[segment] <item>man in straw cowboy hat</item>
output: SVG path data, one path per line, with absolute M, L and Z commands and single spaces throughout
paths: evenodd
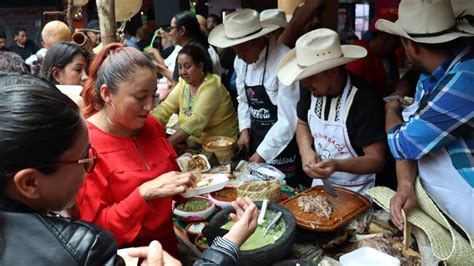
M 290 84 L 297 80 L 301 80 L 301 86 L 311 90 L 312 94 L 309 99 L 301 99 L 298 105 L 298 121 L 296 134 L 304 170 L 309 177 L 313 178 L 313 186 L 322 184 L 322 179 L 327 179 L 332 184 L 352 190 L 358 193 L 364 194 L 365 190 L 374 186 L 375 182 L 375 173 L 383 169 L 385 158 L 385 142 L 383 110 L 382 100 L 366 82 L 359 80 L 345 70 L 345 64 L 366 56 L 367 52 L 363 47 L 352 45 L 341 45 L 337 32 L 323 28 L 306 33 L 296 41 L 296 47 L 284 56 L 278 67 L 278 77 L 283 84 Z
M 282 84 L 276 76 L 277 64 L 287 51 L 287 47 L 277 42 L 276 38 L 268 38 L 268 34 L 276 30 L 279 26 L 260 23 L 258 11 L 248 9 L 243 9 L 225 17 L 223 23 L 212 30 L 209 36 L 209 41 L 212 45 L 222 48 L 232 47 L 237 55 L 234 65 L 237 76 L 238 110 L 239 125 L 241 134 L 238 142 L 239 148 L 249 150 L 250 157 L 249 161 L 259 163 L 266 162 L 275 166 L 285 173 L 290 185 L 297 186 L 298 182 L 294 178 L 297 165 L 297 146 L 294 136 L 296 128 L 296 106 L 299 95 L 299 89 L 297 84 Z
M 260 12 L 260 22 L 263 24 L 270 24 L 279 26 L 279 28 L 273 32 L 271 33 L 277 38 L 282 34 L 284 30 L 288 23 L 288 21 L 287 16 L 283 10 L 277 9 L 267 9 Z
M 409 212 L 416 203 L 415 180 L 418 171 L 423 187 L 442 210 L 450 216 L 470 234 L 474 235 L 474 161 L 472 156 L 474 148 L 474 91 L 472 87 L 474 80 L 474 53 L 463 37 L 470 35 L 467 31 L 457 26 L 450 0 L 421 1 L 417 0 L 402 0 L 399 6 L 399 18 L 395 23 L 380 19 L 375 24 L 379 30 L 400 36 L 408 58 L 422 73 L 418 82 L 414 104 L 405 109 L 402 116 L 400 102 L 396 100 L 386 104 L 386 125 L 390 150 L 397 161 L 397 173 L 398 185 L 397 192 L 390 202 L 391 218 L 397 226 L 403 227 L 403 218 L 400 211 Z

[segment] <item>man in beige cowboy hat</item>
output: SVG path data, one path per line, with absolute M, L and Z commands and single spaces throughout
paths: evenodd
M 276 76 L 276 71 L 278 63 L 283 56 L 289 49 L 285 46 L 277 42 L 276 38 L 270 38 L 268 34 L 276 30 L 279 26 L 268 24 L 260 24 L 258 11 L 248 9 L 243 9 L 225 17 L 223 23 L 212 30 L 209 36 L 209 43 L 220 48 L 232 47 L 238 56 L 233 63 L 237 76 L 236 84 L 237 88 L 238 111 L 239 125 L 241 134 L 238 142 L 239 148 L 248 150 L 250 157 L 249 161 L 260 163 L 266 162 L 275 166 L 286 174 L 288 184 L 298 186 L 298 181 L 294 179 L 297 165 L 297 146 L 294 137 L 296 126 L 296 106 L 299 95 L 299 88 L 297 83 L 282 84 Z
M 422 1 L 418 0 L 402 0 L 399 6 L 399 19 L 394 22 L 379 19 L 376 23 L 376 29 L 400 36 L 408 58 L 422 73 L 417 86 L 414 104 L 402 111 L 399 100 L 386 103 L 386 129 L 388 133 L 388 143 L 391 151 L 397 162 L 397 173 L 398 185 L 397 192 L 391 200 L 390 207 L 391 218 L 398 227 L 403 227 L 402 209 L 407 213 L 414 207 L 416 199 L 415 190 L 415 178 L 418 172 L 422 185 L 439 207 L 470 234 L 474 235 L 474 161 L 472 156 L 474 148 L 474 91 L 472 87 L 474 80 L 474 55 L 471 48 L 462 37 L 469 36 L 468 31 L 456 23 L 451 4 L 449 0 Z
M 307 33 L 299 38 L 296 43 L 296 47 L 284 56 L 278 67 L 278 76 L 282 83 L 289 84 L 301 79 L 301 85 L 312 92 L 312 96 L 308 99 L 300 99 L 298 106 L 298 122 L 296 134 L 304 170 L 309 177 L 313 178 L 313 186 L 322 184 L 322 179 L 326 179 L 332 184 L 363 194 L 365 190 L 374 186 L 375 180 L 375 173 L 383 169 L 385 158 L 385 141 L 382 100 L 366 82 L 359 80 L 345 70 L 345 64 L 366 56 L 367 52 L 363 47 L 351 45 L 341 45 L 337 33 L 329 29 L 322 28 Z

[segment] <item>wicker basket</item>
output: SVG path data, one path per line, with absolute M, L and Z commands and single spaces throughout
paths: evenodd
M 224 164 L 229 163 L 231 159 L 234 154 L 236 140 L 232 138 L 224 136 L 214 136 L 208 137 L 203 139 L 202 143 L 203 151 L 210 153 L 215 153 L 216 156 L 220 164 Z M 230 144 L 224 145 L 217 145 L 218 142 L 226 142 Z
M 272 202 L 278 203 L 280 200 L 280 185 L 278 181 L 254 181 L 252 182 L 248 182 L 243 184 L 239 186 L 237 190 L 239 197 L 248 197 L 255 201 L 259 201 L 267 199 Z

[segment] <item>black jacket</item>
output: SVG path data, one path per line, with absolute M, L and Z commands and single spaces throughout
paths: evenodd
M 88 265 L 125 266 L 123 259 L 117 255 L 117 242 L 110 232 L 92 224 L 55 215 L 42 215 L 35 212 L 25 206 L 13 201 L 0 197 L 0 266 L 8 266 L 12 265 L 25 266 L 35 265 L 39 266 L 46 265 L 50 266 L 61 265 L 71 266 L 76 265 Z M 235 259 L 224 252 L 210 248 L 203 255 L 194 265 L 235 265 Z
M 92 224 L 80 221 L 74 221 L 70 219 L 54 215 L 48 216 L 36 213 L 25 206 L 13 201 L 2 198 L 0 202 L 0 265 L 17 265 L 21 266 L 32 265 L 124 265 L 123 261 L 117 254 L 117 243 L 111 233 Z

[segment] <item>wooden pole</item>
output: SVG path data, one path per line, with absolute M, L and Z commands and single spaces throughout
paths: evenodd
M 115 8 L 115 0 L 96 0 L 98 10 L 99 22 L 100 26 L 101 38 L 103 46 L 117 41 L 116 32 Z
M 73 24 L 73 14 L 72 16 L 73 10 L 73 0 L 68 0 L 67 9 L 66 17 L 67 23 L 69 27 L 70 32 L 73 33 L 74 33 Z

